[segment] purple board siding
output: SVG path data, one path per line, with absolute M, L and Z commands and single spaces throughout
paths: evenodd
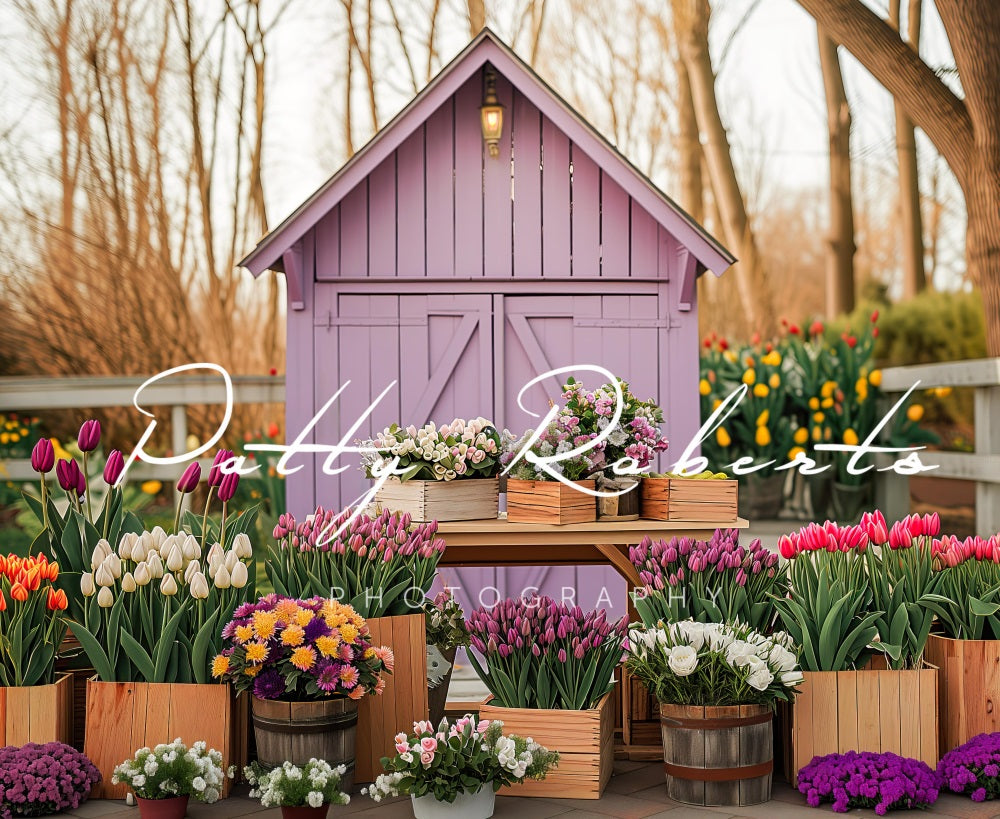
M 426 246 L 427 276 L 431 278 L 449 278 L 454 276 L 455 248 L 454 165 L 454 98 L 428 118 L 425 128 L 426 162 Z
M 570 145 L 568 139 L 549 118 L 542 116 L 542 220 L 543 242 L 542 270 L 545 277 L 566 277 L 570 275 L 571 236 L 570 185 Z
M 597 165 L 574 144 L 571 148 L 572 178 L 571 190 L 572 226 L 572 277 L 577 278 L 595 278 L 601 275 L 600 262 L 600 171 Z
M 455 96 L 454 106 L 455 208 L 455 275 L 459 278 L 477 278 L 483 276 L 483 199 L 482 188 L 484 152 L 479 114 L 483 90 L 481 77 L 476 75 L 462 86 Z
M 543 228 L 541 214 L 541 141 L 540 137 L 541 119 L 539 110 L 522 95 L 515 91 L 514 95 L 511 127 L 513 143 L 513 273 L 520 278 L 539 278 L 541 274 Z
M 631 207 L 631 277 L 652 280 L 657 278 L 660 272 L 658 265 L 658 225 L 650 215 L 632 200 Z
M 368 274 L 368 182 L 367 179 L 352 190 L 344 199 L 341 205 L 340 256 L 341 276 L 353 278 L 365 278 Z
M 484 253 L 484 275 L 488 278 L 510 278 L 512 274 L 511 127 L 505 126 L 498 146 L 499 152 L 497 158 L 486 154 L 483 173 Z M 511 85 L 504 77 L 497 77 L 496 82 L 497 97 L 506 108 L 507 113 L 511 110 Z
M 311 324 L 311 317 L 314 306 L 314 266 L 317 250 L 315 232 L 310 230 L 303 238 L 303 311 L 289 314 L 287 328 L 286 351 L 286 373 L 286 444 L 290 444 L 289 433 L 296 435 L 307 426 L 313 414 L 315 379 L 314 365 L 316 353 Z M 288 463 L 288 470 L 301 466 L 299 470 L 287 476 L 285 486 L 288 509 L 297 516 L 312 511 L 315 497 L 315 457 L 311 455 L 298 455 Z M 303 439 L 305 443 L 314 443 L 314 435 L 310 433 Z
M 396 198 L 396 174 L 395 159 L 391 158 L 375 169 L 369 179 L 368 214 L 368 268 L 370 277 L 381 277 L 394 276 L 396 272 L 396 251 L 397 229 Z
M 400 277 L 421 277 L 425 275 L 425 199 L 424 128 L 420 128 L 405 141 L 397 151 L 396 160 L 397 193 L 396 214 L 399 247 L 397 273 Z
M 337 279 L 340 274 L 340 206 L 337 206 L 320 221 L 311 233 L 315 239 L 315 274 L 317 279 Z M 311 278 L 308 274 L 312 269 L 312 261 L 306 261 L 307 269 L 306 280 Z
M 630 199 L 622 188 L 602 171 L 601 176 L 601 273 L 603 278 L 627 278 L 630 274 Z

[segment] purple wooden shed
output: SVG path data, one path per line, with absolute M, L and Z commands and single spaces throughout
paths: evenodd
M 519 388 L 541 372 L 572 364 L 600 364 L 631 383 L 639 397 L 657 397 L 667 412 L 667 434 L 680 451 L 699 426 L 696 278 L 707 269 L 719 276 L 735 259 L 587 123 L 492 32 L 485 28 L 415 99 L 240 263 L 257 276 L 267 269 L 285 272 L 289 304 L 286 370 L 288 429 L 297 433 L 345 382 L 351 382 L 305 440 L 331 444 L 367 436 L 392 422 L 415 423 L 483 415 L 519 433 L 534 420 L 516 406 Z M 580 588 L 580 605 L 594 606 L 597 589 L 608 585 L 618 615 L 624 611 L 623 587 L 612 571 L 582 567 L 577 570 L 462 570 L 461 586 L 487 585 L 512 593 L 534 584 L 559 597 L 562 586 Z M 338 477 L 323 474 L 321 458 L 298 457 L 307 466 L 288 477 L 288 506 L 295 514 L 354 501 L 368 484 L 354 465 Z M 495 72 L 497 96 L 506 109 L 498 156 L 492 157 L 484 145 L 479 117 L 488 71 Z M 560 392 L 554 381 L 524 398 L 539 413 Z M 355 432 L 349 427 L 393 379 L 399 382 Z

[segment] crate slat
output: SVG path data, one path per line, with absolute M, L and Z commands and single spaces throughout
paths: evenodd
M 655 478 L 643 477 L 640 488 L 640 516 L 647 519 L 700 522 L 727 522 L 735 520 L 737 516 L 738 482 L 734 480 L 683 478 Z
M 472 478 L 463 480 L 443 481 L 413 480 L 402 482 L 396 477 L 391 477 L 376 491 L 375 502 L 395 512 L 408 512 L 415 521 L 453 521 L 487 519 L 496 519 L 498 515 L 499 478 Z
M 595 497 L 568 486 L 558 481 L 539 481 L 507 479 L 507 519 L 512 522 L 562 524 L 591 522 L 597 519 L 597 509 Z M 591 490 L 595 489 L 595 481 L 576 481 L 581 487 Z
M 71 675 L 61 675 L 53 684 L 35 686 L 0 688 L 0 747 L 7 745 L 20 746 L 32 741 L 41 744 L 56 741 L 73 745 L 73 680 Z

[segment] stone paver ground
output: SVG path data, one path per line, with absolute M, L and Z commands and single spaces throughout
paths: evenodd
M 661 764 L 621 761 L 615 763 L 615 774 L 601 800 L 580 800 L 498 797 L 495 815 L 498 819 L 596 819 L 718 819 L 787 819 L 832 816 L 828 804 L 819 810 L 807 807 L 802 796 L 783 781 L 775 783 L 772 800 L 764 805 L 739 808 L 698 808 L 673 802 L 667 798 Z M 280 819 L 280 810 L 264 809 L 247 795 L 247 788 L 235 788 L 234 795 L 213 805 L 190 804 L 188 819 Z M 963 819 L 999 819 L 1000 803 L 977 804 L 953 795 L 943 795 L 931 810 L 899 812 L 892 814 Z M 377 805 L 362 795 L 356 793 L 348 806 L 332 808 L 328 818 L 412 819 L 410 800 L 398 800 Z M 84 819 L 138 819 L 137 809 L 119 801 L 95 800 L 86 803 L 70 815 Z M 849 815 L 875 817 L 874 811 L 856 810 Z

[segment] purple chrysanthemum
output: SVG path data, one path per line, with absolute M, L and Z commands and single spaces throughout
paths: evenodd
M 338 682 L 338 677 L 341 666 L 328 660 L 322 660 L 317 664 L 316 673 L 316 683 L 318 688 L 324 692 L 330 692 L 336 689 Z
M 815 807 L 825 802 L 831 802 L 833 812 L 846 812 L 856 807 L 873 808 L 877 815 L 883 815 L 890 810 L 922 807 L 932 804 L 937 798 L 942 784 L 940 775 L 923 762 L 889 753 L 851 752 L 844 754 L 833 754 L 815 758 L 799 771 L 799 791 L 804 794 L 809 805 Z
M 31 816 L 77 808 L 88 796 L 93 785 L 100 781 L 101 774 L 86 756 L 70 747 L 59 743 L 38 744 L 30 743 L 22 747 L 10 746 L 0 748 L 0 815 L 5 819 L 15 816 Z
M 262 699 L 277 699 L 285 693 L 286 687 L 284 679 L 278 671 L 271 669 L 267 669 L 258 675 L 254 682 L 253 689 L 254 695 Z
M 331 627 L 321 618 L 313 618 L 304 628 L 305 642 L 312 643 L 319 637 L 329 635 L 332 631 Z
M 938 771 L 948 789 L 955 793 L 968 794 L 973 801 L 980 802 L 990 799 L 1000 798 L 1000 733 L 979 734 L 962 745 L 946 753 L 938 765 Z

